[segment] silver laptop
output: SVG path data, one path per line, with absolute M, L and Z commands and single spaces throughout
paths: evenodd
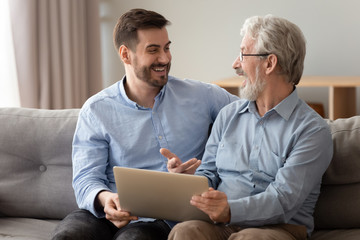
M 148 170 L 118 167 L 113 168 L 121 208 L 129 212 L 134 216 L 176 221 L 199 220 L 210 221 L 209 217 L 203 212 L 190 204 L 190 200 L 193 195 L 199 195 L 208 190 L 208 181 L 206 177 L 193 175 L 172 173 Z

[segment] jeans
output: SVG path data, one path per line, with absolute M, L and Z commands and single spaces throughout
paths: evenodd
M 76 210 L 63 219 L 56 228 L 53 233 L 52 240 L 69 240 L 73 239 L 80 240 L 84 239 L 85 240 L 130 240 L 134 239 L 139 240 L 166 240 L 171 229 L 163 220 L 157 220 L 153 222 L 139 222 L 131 223 L 124 227 L 118 228 L 105 218 L 96 218 L 93 214 L 86 210 Z

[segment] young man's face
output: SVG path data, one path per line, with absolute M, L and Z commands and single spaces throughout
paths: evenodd
M 131 64 L 133 67 L 135 76 L 140 80 L 146 82 L 152 86 L 156 87 L 160 87 L 164 86 L 167 82 L 170 68 L 171 64 L 170 42 L 166 28 L 165 27 L 161 29 L 155 28 L 140 30 L 138 30 L 138 37 L 139 41 L 136 47 L 136 52 L 132 52 L 132 59 Z

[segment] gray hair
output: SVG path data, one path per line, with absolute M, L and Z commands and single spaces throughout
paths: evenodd
M 244 24 L 241 30 L 241 36 L 243 37 L 246 35 L 255 40 L 255 49 L 260 53 L 268 53 L 275 54 L 278 59 L 278 63 L 280 67 L 280 74 L 284 74 L 288 77 L 288 81 L 294 85 L 298 84 L 302 75 L 304 67 L 304 60 L 306 52 L 306 42 L 303 34 L 299 27 L 293 23 L 283 18 L 277 17 L 270 15 L 263 16 L 265 17 L 255 16 L 247 19 Z

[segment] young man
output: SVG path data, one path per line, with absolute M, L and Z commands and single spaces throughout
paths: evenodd
M 298 97 L 296 87 L 302 75 L 306 49 L 304 36 L 296 25 L 284 19 L 269 15 L 264 17 L 253 17 L 246 20 L 241 32 L 243 38 L 239 57 L 235 60 L 233 67 L 238 74 L 246 77 L 240 93 L 241 97 L 247 99 L 234 102 L 222 109 L 214 125 L 206 147 L 201 166 L 197 169 L 196 174 L 207 176 L 211 188 L 200 196 L 194 196 L 191 200 L 191 204 L 208 214 L 211 219 L 218 224 L 196 221 L 183 222 L 175 226 L 169 235 L 169 239 L 194 239 L 198 240 L 223 239 L 250 239 L 283 240 L 288 239 L 305 240 L 312 231 L 314 225 L 312 216 L 320 190 L 321 179 L 332 158 L 332 140 L 328 126 L 323 119 Z M 183 172 L 184 170 L 178 157 L 167 150 L 161 149 L 162 153 L 169 159 L 168 166 L 170 172 Z
M 173 223 L 161 220 L 139 218 L 121 210 L 117 194 L 112 167 L 117 166 L 167 171 L 167 159 L 159 153 L 159 148 L 169 148 L 184 159 L 189 159 L 191 155 L 197 158 L 202 157 L 210 128 L 221 108 L 238 98 L 214 85 L 191 80 L 181 80 L 168 75 L 171 63 L 170 42 L 166 28 L 169 23 L 163 16 L 155 12 L 141 9 L 133 9 L 121 16 L 114 30 L 114 43 L 125 69 L 126 74 L 123 79 L 92 97 L 85 103 L 80 112 L 73 142 L 73 185 L 80 210 L 74 212 L 67 216 L 54 232 L 54 239 L 166 239 Z M 181 165 L 193 174 L 201 162 L 194 159 Z

